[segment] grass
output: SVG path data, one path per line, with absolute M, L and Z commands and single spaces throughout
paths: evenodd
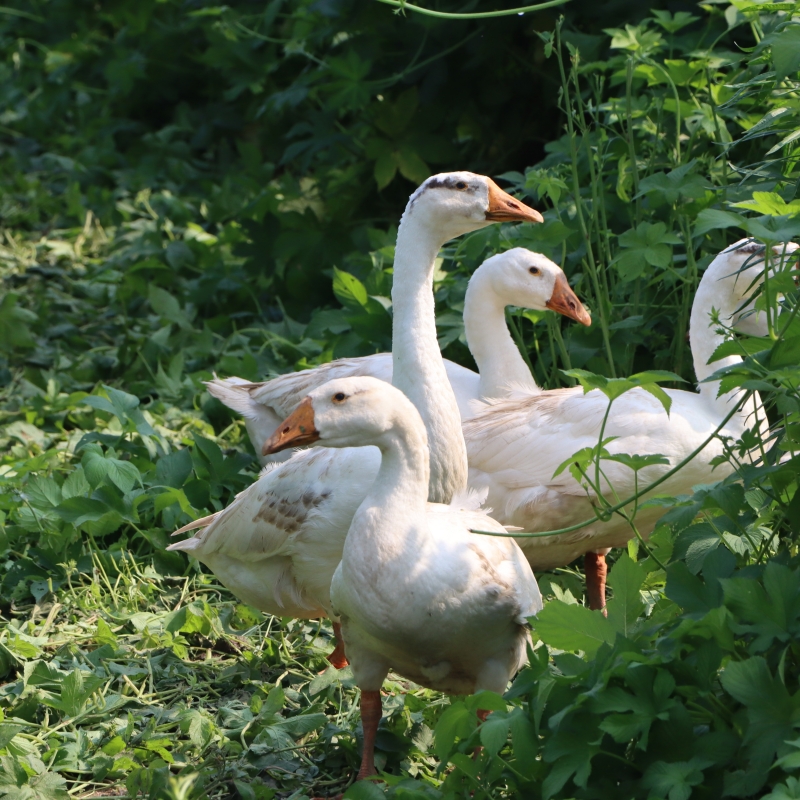
M 242 604 L 185 556 L 165 551 L 170 533 L 185 522 L 224 507 L 257 473 L 243 424 L 210 399 L 201 384 L 215 371 L 254 378 L 388 348 L 390 291 L 395 207 L 424 163 L 408 154 L 431 141 L 416 90 L 383 88 L 378 101 L 357 30 L 326 48 L 344 21 L 315 16 L 303 5 L 274 25 L 304 48 L 262 52 L 236 25 L 240 11 L 225 7 L 196 15 L 177 1 L 143 6 L 138 23 L 123 4 L 101 23 L 81 15 L 77 42 L 94 41 L 97 49 L 63 44 L 60 30 L 30 29 L 48 45 L 22 45 L 0 24 L 10 65 L 0 87 L 14 93 L 16 130 L 0 154 L 6 184 L 0 262 L 0 791 L 1 800 L 108 797 L 267 799 L 336 794 L 347 787 L 359 762 L 358 694 L 349 671 L 329 668 L 330 625 L 265 617 Z M 798 383 L 800 327 L 792 323 L 776 342 L 749 342 L 752 356 L 730 380 L 732 386 L 756 380 L 768 404 L 775 445 L 758 469 L 742 468 L 742 482 L 701 489 L 693 498 L 661 499 L 667 516 L 650 542 L 655 558 L 632 544 L 611 570 L 612 608 L 607 620 L 580 606 L 583 576 L 570 567 L 539 577 L 548 602 L 537 623 L 531 662 L 479 731 L 473 700 L 448 699 L 392 677 L 386 684 L 377 760 L 398 800 L 469 798 L 610 798 L 791 797 L 800 763 L 796 721 L 800 698 Z M 799 236 L 797 23 L 784 8 L 758 13 L 708 5 L 703 18 L 663 12 L 603 36 L 579 38 L 560 25 L 534 42 L 556 84 L 568 135 L 551 142 L 537 167 L 505 175 L 518 192 L 547 208 L 543 226 L 493 227 L 450 245 L 436 287 L 442 345 L 449 357 L 469 364 L 459 319 L 467 277 L 487 254 L 516 244 L 547 253 L 563 264 L 579 296 L 589 299 L 597 324 L 581 331 L 523 311 L 509 315 L 543 386 L 564 385 L 563 367 L 620 375 L 659 366 L 691 378 L 684 334 L 696 281 L 714 253 L 744 233 L 768 240 Z M 108 131 L 139 118 L 140 67 L 167 43 L 204 68 L 207 85 L 163 132 L 155 127 L 124 150 Z M 286 130 L 325 107 L 327 116 L 300 142 L 253 131 L 196 141 L 194 130 L 211 119 L 256 118 L 262 92 L 283 98 Z M 417 132 L 405 142 L 386 144 L 395 117 Z M 798 307 L 790 279 L 761 297 L 776 310 L 778 291 Z M 74 94 L 82 104 L 68 135 L 58 109 L 71 108 Z M 751 54 L 719 49 L 741 35 L 757 46 Z M 363 784 L 349 791 L 358 800 L 385 795 Z M 114 92 L 84 87 L 117 73 Z M 266 62 L 282 63 L 266 88 L 260 85 Z M 299 270 L 317 294 L 305 296 L 292 281 Z M 124 29 L 135 39 L 130 51 L 108 33 Z M 273 5 L 252 12 L 270 32 Z M 349 292 L 334 264 L 364 290 Z M 344 134 L 350 146 L 340 151 L 326 143 Z M 235 106 L 205 106 L 205 94 Z M 479 741 L 485 750 L 476 762 L 468 754 Z M 308 193 L 295 175 L 312 175 Z

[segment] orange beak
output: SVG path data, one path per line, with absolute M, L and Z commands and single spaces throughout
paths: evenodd
M 503 190 L 491 179 L 487 179 L 489 189 L 488 208 L 485 216 L 488 221 L 497 222 L 523 221 L 527 222 L 540 223 L 544 221 L 540 213 L 514 198 Z
M 586 326 L 591 326 L 591 316 L 571 289 L 564 275 L 560 273 L 557 277 L 551 298 L 545 304 L 547 308 L 562 314 Z
M 320 436 L 314 425 L 314 413 L 310 397 L 306 397 L 295 410 L 285 419 L 274 433 L 262 446 L 262 456 L 270 455 L 289 448 L 311 444 L 319 440 Z

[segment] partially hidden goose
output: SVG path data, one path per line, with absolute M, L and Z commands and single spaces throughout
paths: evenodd
M 566 470 L 554 478 L 555 469 L 573 453 L 596 444 L 609 400 L 597 389 L 584 394 L 581 387 L 544 391 L 519 391 L 492 402 L 464 423 L 472 488 L 487 494 L 486 503 L 499 523 L 536 533 L 568 527 L 592 517 L 596 498 L 575 481 Z M 613 403 L 603 437 L 614 437 L 607 447 L 609 453 L 663 454 L 670 464 L 648 466 L 639 473 L 638 485 L 641 489 L 683 460 L 712 434 L 742 397 L 742 389 L 718 396 L 720 381 L 703 382 L 718 369 L 742 361 L 735 354 L 710 364 L 709 359 L 726 337 L 710 316 L 715 309 L 724 325 L 744 324 L 751 331 L 766 335 L 766 320 L 753 314 L 747 303 L 756 285 L 764 279 L 764 247 L 751 240 L 741 240 L 720 253 L 705 270 L 695 296 L 690 317 L 690 343 L 699 392 L 666 390 L 672 401 L 669 416 L 655 397 L 640 388 L 626 392 Z M 624 546 L 635 535 L 628 523 L 616 514 L 607 522 L 597 521 L 572 533 L 517 540 L 535 571 L 563 566 L 586 553 L 587 592 L 592 609 L 604 607 L 607 548 Z M 695 485 L 721 480 L 733 471 L 726 460 L 715 467 L 711 463 L 724 452 L 722 440 L 715 438 L 689 463 L 657 488 L 657 492 L 673 495 L 689 493 Z M 757 393 L 728 422 L 719 434 L 734 440 L 766 420 Z M 634 471 L 619 462 L 603 461 L 603 471 L 614 488 L 615 496 L 604 481 L 604 495 L 612 502 L 634 495 Z M 639 510 L 634 522 L 642 536 L 648 536 L 664 510 L 653 507 Z M 774 261 L 797 251 L 797 245 L 789 244 L 776 247 L 770 256 Z M 518 359 L 517 370 L 525 366 L 514 347 L 506 347 L 506 359 Z

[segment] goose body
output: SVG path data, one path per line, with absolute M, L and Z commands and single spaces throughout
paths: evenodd
M 172 545 L 170 549 L 187 551 L 207 565 L 230 590 L 260 610 L 282 616 L 315 617 L 330 614 L 330 585 L 352 518 L 378 473 L 381 458 L 376 448 L 302 450 L 284 462 L 268 466 L 253 485 L 239 495 L 228 508 L 182 528 L 175 533 L 201 528 L 193 537 Z M 467 463 L 458 409 L 443 366 L 436 336 L 432 288 L 435 259 L 443 242 L 496 221 L 515 220 L 541 221 L 538 213 L 508 196 L 487 178 L 469 173 L 451 173 L 430 177 L 411 197 L 398 229 L 393 292 L 392 382 L 415 404 L 425 424 L 430 452 L 428 497 L 435 502 L 447 502 L 466 487 Z
M 504 395 L 513 387 L 537 391 L 536 384 L 508 331 L 505 318 L 505 306 L 512 305 L 539 310 L 551 309 L 587 325 L 591 318 L 570 288 L 561 269 L 542 255 L 519 247 L 486 259 L 471 277 L 465 299 L 464 318 L 466 339 L 479 367 L 478 373 L 446 359 L 444 365 L 448 381 L 455 395 L 462 421 L 475 414 L 476 401 Z M 243 416 L 251 442 L 258 453 L 284 417 L 291 413 L 309 392 L 330 380 L 345 377 L 371 376 L 392 383 L 392 353 L 381 353 L 363 357 L 340 359 L 314 368 L 279 376 L 265 382 L 251 383 L 236 377 L 212 380 L 207 383 L 208 392 Z M 262 464 L 284 460 L 289 456 L 285 451 L 262 457 Z
M 595 447 L 609 400 L 596 389 L 584 395 L 581 387 L 543 392 L 516 391 L 513 396 L 490 402 L 463 425 L 470 468 L 470 486 L 488 493 L 486 502 L 499 522 L 535 533 L 574 525 L 593 516 L 594 498 L 565 471 L 553 478 L 556 468 L 573 453 L 585 447 Z M 719 382 L 703 382 L 698 392 L 666 390 L 673 402 L 668 416 L 657 399 L 641 389 L 633 389 L 614 401 L 603 436 L 616 438 L 606 448 L 612 453 L 663 454 L 670 464 L 648 466 L 639 473 L 639 488 L 663 475 L 701 445 L 742 398 L 739 390 L 718 397 Z M 718 369 L 741 360 L 733 355 L 709 365 L 712 354 L 725 338 L 710 319 L 714 308 L 723 324 L 734 323 L 763 272 L 763 248 L 744 239 L 719 254 L 706 270 L 697 291 L 690 319 L 690 340 L 697 380 L 703 381 Z M 609 522 L 597 522 L 574 532 L 551 537 L 518 539 L 534 570 L 547 569 L 566 564 L 585 553 L 623 545 L 635 535 L 625 520 L 615 514 Z M 727 461 L 713 467 L 713 460 L 724 453 L 721 441 L 715 438 L 686 466 L 658 487 L 658 492 L 674 495 L 689 493 L 694 485 L 721 480 L 733 471 Z M 747 428 L 757 427 L 765 419 L 757 394 L 732 416 L 720 435 L 738 440 Z M 635 494 L 634 472 L 622 464 L 606 461 L 602 465 L 619 499 Z M 642 535 L 647 536 L 663 512 L 655 507 L 638 512 L 635 524 Z M 597 584 L 588 586 L 592 607 L 604 606 L 604 586 Z M 605 564 L 600 564 L 597 580 L 603 582 Z M 616 501 L 604 482 L 604 496 Z M 593 580 L 587 567 L 587 585 Z M 797 246 L 787 245 L 788 253 Z M 754 317 L 744 323 L 752 326 Z
M 527 619 L 543 607 L 538 587 L 526 559 L 512 539 L 471 534 L 471 527 L 503 533 L 504 528 L 480 511 L 468 511 L 427 501 L 429 460 L 425 428 L 415 407 L 393 386 L 372 377 L 337 379 L 312 391 L 264 448 L 269 452 L 311 438 L 328 447 L 347 447 L 360 443 L 378 448 L 381 460 L 378 474 L 353 516 L 331 587 L 332 608 L 341 621 L 343 638 L 357 682 L 370 708 L 370 719 L 365 719 L 364 761 L 358 777 L 374 773 L 371 749 L 380 709 L 380 687 L 390 669 L 426 687 L 460 695 L 486 689 L 501 693 L 526 658 Z

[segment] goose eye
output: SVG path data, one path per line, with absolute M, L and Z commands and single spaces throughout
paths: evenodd
M 462 181 L 460 181 L 455 184 L 456 189 L 463 190 L 467 188 L 466 183 Z
M 341 403 L 342 402 L 346 399 L 346 395 L 342 392 L 337 392 L 333 397 L 333 401 L 337 403 Z
M 535 267 L 530 267 L 529 270 L 530 274 L 534 275 L 538 275 L 540 272 L 539 268 Z

